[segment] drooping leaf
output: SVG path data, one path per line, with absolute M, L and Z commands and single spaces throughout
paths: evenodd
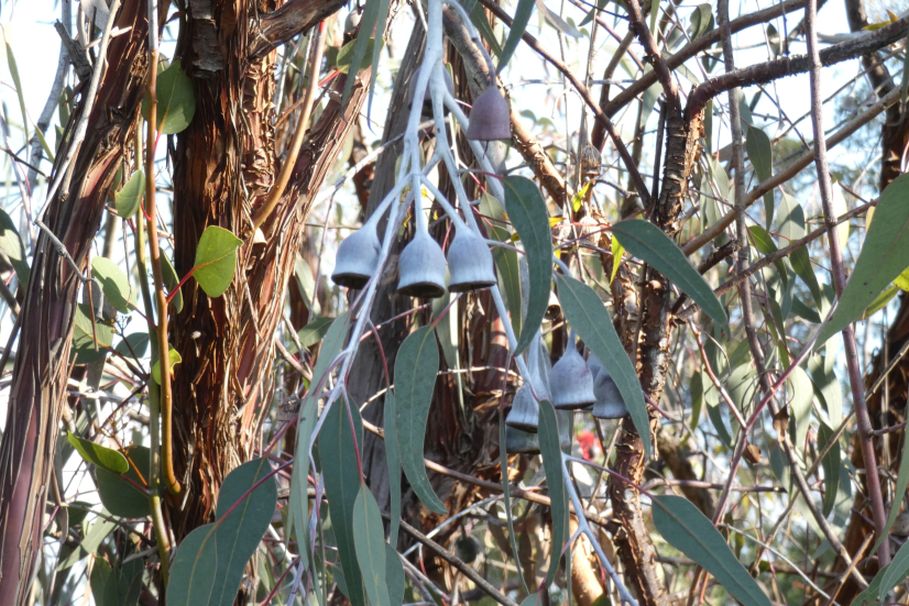
M 387 543 L 384 545 L 386 552 L 386 578 L 387 590 L 391 604 L 404 604 L 405 586 L 405 579 L 403 567 L 399 554 L 394 547 Z
M 233 605 L 242 581 L 245 566 L 255 551 L 271 520 L 277 504 L 277 486 L 267 459 L 259 458 L 243 464 L 230 473 L 225 479 L 218 496 L 215 522 L 198 527 L 185 537 L 176 550 L 167 587 L 167 603 L 174 604 L 199 606 L 208 605 Z
M 681 249 L 658 228 L 650 222 L 642 220 L 624 220 L 612 226 L 613 235 L 619 238 L 624 247 L 633 255 L 643 260 L 665 276 L 671 282 L 694 301 L 720 326 L 725 326 L 728 320 L 724 308 L 704 279 L 688 261 Z
M 97 256 L 92 259 L 92 275 L 100 284 L 106 300 L 116 309 L 123 313 L 128 313 L 132 307 L 133 293 L 128 278 L 119 265 L 105 257 Z
M 391 606 L 386 579 L 386 546 L 381 515 L 377 504 L 369 488 L 362 481 L 353 506 L 353 526 L 356 555 L 369 603 L 374 606 Z
M 557 275 L 558 295 L 565 317 L 590 350 L 600 359 L 614 380 L 628 409 L 635 427 L 643 440 L 646 456 L 649 457 L 652 450 L 650 435 L 649 417 L 640 384 L 633 365 L 621 343 L 613 325 L 612 320 L 599 297 L 590 287 L 571 277 Z
M 770 139 L 764 131 L 754 126 L 748 126 L 746 137 L 746 151 L 759 181 L 764 181 L 772 176 L 772 148 Z M 766 225 L 770 225 L 773 217 L 774 207 L 773 191 L 769 191 L 764 196 Z
M 654 525 L 663 538 L 713 575 L 722 586 L 737 600 L 747 606 L 770 606 L 770 601 L 744 567 L 737 559 L 723 538 L 710 521 L 689 501 L 682 497 L 671 495 L 653 496 L 653 517 Z
M 167 68 L 158 74 L 156 82 L 157 114 L 157 130 L 161 133 L 167 135 L 176 134 L 186 129 L 192 121 L 196 107 L 195 97 L 192 82 L 183 70 L 180 61 L 175 59 Z M 144 104 L 144 115 L 148 115 L 147 104 Z
M 390 520 L 389 533 L 389 543 L 393 546 L 397 544 L 402 509 L 401 486 L 401 467 L 398 443 L 396 399 L 394 391 L 390 390 L 385 395 L 383 416 L 385 433 L 384 438 L 388 479 L 389 499 L 389 516 Z
M 209 297 L 217 297 L 222 295 L 230 285 L 234 275 L 236 264 L 236 251 L 243 242 L 228 230 L 217 226 L 208 226 L 204 230 L 197 246 L 193 271 L 195 279 Z
M 134 216 L 138 209 L 144 194 L 146 184 L 144 170 L 140 168 L 135 171 L 132 174 L 118 191 L 114 194 L 114 204 L 117 215 L 123 218 L 130 218 Z
M 497 73 L 501 73 L 515 51 L 526 29 L 535 5 L 535 0 L 518 0 L 517 5 L 510 30 L 503 46 L 497 69 Z
M 447 511 L 444 504 L 434 492 L 428 479 L 423 461 L 426 426 L 433 392 L 439 367 L 439 355 L 434 330 L 427 326 L 416 330 L 403 341 L 396 358 L 394 373 L 396 404 L 396 426 L 401 467 L 418 497 L 428 507 L 439 514 Z
M 901 451 L 896 483 L 893 495 L 905 495 L 909 484 L 909 440 L 904 436 L 902 441 L 903 443 Z M 890 535 L 890 531 L 900 512 L 900 507 L 903 499 L 896 499 L 892 502 L 884 528 L 878 538 L 872 551 L 876 551 L 882 540 L 889 540 Z
M 521 323 L 522 327 L 514 355 L 521 353 L 529 344 L 540 325 L 548 305 L 552 279 L 552 245 L 548 213 L 538 187 L 526 177 L 511 176 L 504 179 L 505 201 L 506 211 L 524 246 L 528 264 L 529 290 L 526 296 L 527 306 L 526 316 Z
M 841 456 L 839 444 L 835 437 L 835 433 L 825 425 L 818 425 L 818 444 L 821 449 L 828 449 L 822 460 L 822 466 L 824 473 L 824 483 L 822 505 L 823 516 L 829 516 L 835 506 L 839 485 L 841 462 Z
M 5 255 L 9 260 L 15 271 L 20 283 L 20 288 L 26 285 L 28 281 L 29 272 L 29 268 L 23 243 L 13 222 L 9 215 L 0 208 L 0 254 Z
M 149 448 L 142 446 L 134 445 L 127 448 L 126 457 L 130 462 L 129 470 L 124 474 L 117 474 L 100 467 L 95 468 L 95 480 L 101 502 L 109 512 L 120 517 L 131 518 L 146 517 L 150 512 L 148 495 L 145 491 L 149 477 Z
M 822 326 L 815 345 L 816 348 L 861 316 L 865 309 L 906 267 L 906 261 L 909 257 L 909 206 L 905 202 L 909 192 L 909 173 L 896 177 L 882 193 L 853 272 L 831 316 Z
M 539 403 L 539 441 L 550 501 L 550 507 L 552 523 L 550 563 L 547 572 L 545 586 L 549 585 L 553 580 L 558 568 L 568 531 L 568 505 L 562 466 L 558 422 L 555 411 L 549 401 L 544 400 Z
M 126 473 L 129 469 L 129 464 L 125 456 L 118 451 L 101 445 L 95 442 L 77 436 L 71 432 L 67 432 L 67 439 L 84 460 L 101 468 L 106 469 L 116 474 L 121 474 Z
M 909 542 L 904 542 L 893 558 L 890 564 L 881 571 L 882 575 L 880 587 L 878 589 L 878 598 L 883 600 L 892 588 L 905 579 L 909 573 Z
M 359 410 L 354 406 L 348 407 L 346 400 L 341 399 L 333 403 L 325 418 L 318 436 L 318 458 L 328 502 L 329 515 L 343 574 L 346 595 L 355 606 L 366 606 L 366 600 L 362 577 L 358 563 L 355 544 L 354 513 L 353 508 L 361 483 L 357 461 L 358 446 L 363 444 Z M 354 424 L 351 428 L 351 418 Z

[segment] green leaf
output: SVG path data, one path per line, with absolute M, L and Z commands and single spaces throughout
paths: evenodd
M 271 520 L 277 504 L 277 486 L 267 459 L 259 458 L 243 464 L 229 474 L 222 485 L 218 498 L 215 522 L 198 527 L 189 534 L 177 548 L 171 567 L 171 573 L 167 587 L 167 604 L 200 606 L 205 605 L 217 605 L 232 606 L 244 576 L 244 568 L 255 551 Z
M 691 266 L 681 249 L 658 228 L 653 224 L 643 220 L 624 220 L 612 226 L 613 235 L 618 237 L 625 248 L 633 255 L 643 260 L 661 273 L 694 301 L 720 326 L 725 326 L 728 321 L 725 310 L 711 288 L 693 266 Z
M 157 112 L 157 131 L 166 135 L 176 134 L 186 129 L 191 122 L 195 112 L 196 104 L 192 82 L 183 70 L 179 59 L 174 61 L 167 68 L 158 74 L 156 82 Z M 147 117 L 147 102 L 144 106 L 144 113 Z
M 529 288 L 526 316 L 522 322 L 522 329 L 514 355 L 519 354 L 528 346 L 541 323 L 548 304 L 552 278 L 552 244 L 548 212 L 538 187 L 526 177 L 511 176 L 504 179 L 505 199 L 505 207 L 511 221 L 524 245 L 528 264 Z
M 558 421 L 554 409 L 549 401 L 545 400 L 539 403 L 539 441 L 550 501 L 552 524 L 550 562 L 544 586 L 551 585 L 557 571 L 567 537 L 568 525 L 568 505 L 562 466 Z
M 535 5 L 535 0 L 518 0 L 517 5 L 510 30 L 503 46 L 496 72 L 501 73 L 504 67 L 509 61 L 516 49 L 527 27 Z
M 355 550 L 369 603 L 374 606 L 392 606 L 386 581 L 386 544 L 384 538 L 384 530 L 380 511 L 374 497 L 368 487 L 362 481 L 353 506 L 353 523 Z
M 298 337 L 301 346 L 307 348 L 312 346 L 319 342 L 324 337 L 335 318 L 324 316 L 316 316 L 311 318 L 305 327 L 298 331 Z
M 612 265 L 609 281 L 611 285 L 614 281 L 617 274 L 623 258 L 625 250 L 618 238 L 612 238 L 611 241 Z
M 164 283 L 169 292 L 169 296 L 172 295 L 170 305 L 175 313 L 180 313 L 183 308 L 183 301 L 182 290 L 178 290 L 174 293 L 175 289 L 178 289 L 180 281 L 175 269 L 170 260 L 165 255 L 161 255 L 161 266 Z
M 815 345 L 816 349 L 833 335 L 839 332 L 861 316 L 865 309 L 906 267 L 906 261 L 909 257 L 909 205 L 905 202 L 909 194 L 909 174 L 903 174 L 896 178 L 882 193 L 853 272 L 832 315 L 822 326 Z
M 99 360 L 106 356 L 107 350 L 111 347 L 113 339 L 113 329 L 111 325 L 99 318 L 92 319 L 92 312 L 87 304 L 79 304 L 74 315 L 73 338 L 73 350 L 76 356 L 76 362 L 80 364 L 88 364 Z
M 397 415 L 395 395 L 393 389 L 385 393 L 383 414 L 384 428 L 384 440 L 388 480 L 388 486 L 390 498 L 389 511 L 390 524 L 389 529 L 389 542 L 392 546 L 397 545 L 402 509 L 401 486 L 401 466 L 398 445 L 399 441 L 396 422 Z
M 770 601 L 744 567 L 736 558 L 723 538 L 710 521 L 693 504 L 683 497 L 669 495 L 652 497 L 654 525 L 663 538 L 713 575 L 735 599 L 747 606 L 770 606 Z
M 119 190 L 114 194 L 114 203 L 117 215 L 123 218 L 129 218 L 135 215 L 143 198 L 146 184 L 144 170 L 140 168 L 133 172 L 129 178 Z
M 129 464 L 125 456 L 118 451 L 108 448 L 97 443 L 77 436 L 71 432 L 67 432 L 67 439 L 70 443 L 85 461 L 118 474 L 126 473 L 129 469 Z
M 100 284 L 106 300 L 118 311 L 128 313 L 132 307 L 133 293 L 128 278 L 119 265 L 105 257 L 97 256 L 92 259 L 92 275 Z
M 900 456 L 900 460 L 895 489 L 893 495 L 905 495 L 909 486 L 909 440 L 904 436 L 902 441 L 903 443 Z M 900 512 L 902 499 L 894 499 L 883 530 L 879 535 L 874 547 L 871 551 L 876 551 L 882 540 L 889 540 L 890 534 L 890 530 Z M 822 425 L 820 429 L 825 429 Z
M 6 212 L 0 209 L 0 254 L 5 255 L 15 271 L 20 283 L 20 288 L 24 288 L 28 281 L 30 268 L 26 259 L 26 253 L 23 244 L 11 218 Z
M 822 460 L 822 466 L 824 474 L 824 483 L 822 505 L 822 510 L 825 517 L 829 516 L 835 505 L 838 491 L 841 465 L 841 456 L 839 442 L 835 438 L 835 433 L 824 424 L 819 424 L 818 429 L 818 444 L 821 450 L 828 449 Z
M 204 230 L 197 246 L 193 271 L 195 279 L 208 296 L 214 298 L 222 295 L 230 285 L 234 275 L 236 264 L 236 251 L 243 242 L 228 230 L 217 226 L 208 226 Z
M 890 564 L 878 573 L 882 575 L 880 586 L 878 590 L 878 599 L 883 600 L 892 588 L 905 579 L 909 573 L 909 541 L 906 541 L 901 547 L 894 556 Z
M 414 491 L 423 503 L 432 510 L 441 514 L 447 511 L 444 504 L 434 492 L 427 477 L 423 460 L 426 425 L 439 366 L 439 354 L 433 327 L 425 326 L 416 330 L 405 339 L 396 356 L 394 372 L 396 403 L 396 425 L 399 454 L 402 468 Z
M 648 412 L 638 378 L 633 365 L 621 343 L 613 325 L 612 320 L 599 297 L 590 287 L 571 277 L 557 275 L 558 295 L 565 317 L 587 346 L 602 362 L 614 380 L 628 409 L 634 425 L 643 441 L 646 456 L 650 458 L 652 450 Z
M 116 352 L 129 359 L 136 361 L 143 357 L 148 348 L 150 341 L 148 332 L 132 333 L 123 338 L 114 348 Z
M 127 448 L 126 457 L 131 463 L 128 471 L 124 474 L 117 474 L 100 467 L 95 468 L 95 480 L 101 502 L 110 513 L 124 518 L 139 518 L 148 516 L 150 512 L 148 495 L 145 491 L 149 477 L 149 448 L 142 446 L 134 445 Z
M 759 181 L 764 181 L 772 176 L 772 148 L 770 139 L 764 131 L 754 126 L 749 126 L 746 135 L 746 151 Z M 774 208 L 773 191 L 764 194 L 764 200 L 766 220 L 766 224 L 770 226 L 773 216 Z
M 172 375 L 174 367 L 182 361 L 182 357 L 178 351 L 169 345 L 168 357 L 169 359 L 169 368 Z M 153 364 L 151 373 L 154 381 L 160 385 L 161 381 L 161 371 L 160 360 L 155 360 Z
M 365 606 L 366 599 L 356 551 L 353 507 L 361 484 L 357 460 L 357 447 L 362 444 L 362 430 L 359 412 L 355 406 L 348 407 L 346 400 L 342 399 L 333 403 L 325 418 L 318 436 L 318 457 L 328 501 L 328 508 L 344 579 L 347 596 L 355 606 Z M 350 427 L 352 417 L 354 426 Z
M 404 604 L 405 586 L 405 579 L 403 567 L 399 555 L 394 547 L 386 543 L 384 546 L 386 553 L 386 583 L 388 587 L 387 591 L 392 604 Z

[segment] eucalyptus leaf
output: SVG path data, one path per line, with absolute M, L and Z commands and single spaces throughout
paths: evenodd
M 822 325 L 815 345 L 816 349 L 833 335 L 841 331 L 858 318 L 874 300 L 906 267 L 906 261 L 909 257 L 909 204 L 905 203 L 909 193 L 909 174 L 903 174 L 893 180 L 881 195 L 853 272 L 830 318 Z
M 396 404 L 396 426 L 398 442 L 398 451 L 402 468 L 416 494 L 425 505 L 437 513 L 446 513 L 446 507 L 434 492 L 426 474 L 424 463 L 424 446 L 426 427 L 437 373 L 439 369 L 439 354 L 433 327 L 425 326 L 416 330 L 405 339 L 396 356 L 394 373 Z
M 121 474 L 126 473 L 129 469 L 129 464 L 125 456 L 118 451 L 108 448 L 97 443 L 78 436 L 71 432 L 67 432 L 67 439 L 69 442 L 85 461 L 116 474 Z
M 146 184 L 144 170 L 140 168 L 135 170 L 119 190 L 114 195 L 114 205 L 117 215 L 123 218 L 130 218 L 135 215 L 139 207 L 144 194 Z
M 613 236 L 618 237 L 624 247 L 633 255 L 643 260 L 665 276 L 671 282 L 694 301 L 720 326 L 725 326 L 728 320 L 724 307 L 704 279 L 690 263 L 680 248 L 657 227 L 648 221 L 640 220 L 624 220 L 612 226 Z
M 654 526 L 666 541 L 697 563 L 714 576 L 734 598 L 746 606 L 770 606 L 771 602 L 745 568 L 737 559 L 723 538 L 710 521 L 687 499 L 672 494 L 652 497 Z
M 509 32 L 502 49 L 497 70 L 500 74 L 511 58 L 521 40 L 526 29 L 536 3 L 535 0 L 518 0 L 517 5 Z
M 193 271 L 193 275 L 200 286 L 209 297 L 219 297 L 227 290 L 233 278 L 236 266 L 236 251 L 243 242 L 228 230 L 217 226 L 207 226 L 203 232 L 197 246 Z
M 369 603 L 374 606 L 392 606 L 386 581 L 386 546 L 381 515 L 374 497 L 365 483 L 361 483 L 353 508 L 353 524 L 355 551 Z
M 161 134 L 172 135 L 181 132 L 189 126 L 195 113 L 196 105 L 192 81 L 185 73 L 179 60 L 174 60 L 168 67 L 157 75 L 156 88 L 157 112 L 157 129 Z M 147 102 L 143 109 L 146 116 L 148 115 Z
M 522 329 L 514 354 L 519 354 L 528 346 L 541 323 L 548 304 L 552 278 L 552 243 L 548 212 L 538 187 L 527 178 L 518 176 L 509 176 L 504 181 L 506 211 L 524 246 L 528 265 L 529 287 L 526 316 L 522 322 Z
M 105 257 L 97 256 L 92 258 L 92 275 L 100 284 L 106 300 L 119 312 L 128 313 L 133 305 L 133 293 L 128 278 L 119 265 Z
M 568 504 L 562 467 L 558 420 L 554 409 L 549 401 L 545 400 L 539 403 L 539 427 L 538 431 L 540 447 L 550 500 L 550 509 L 552 522 L 550 563 L 547 572 L 545 586 L 551 584 L 555 577 L 567 537 L 568 527 Z
M 652 451 L 649 417 L 640 384 L 633 365 L 622 345 L 611 319 L 599 297 L 589 286 L 571 277 L 558 275 L 557 279 L 559 299 L 566 319 L 591 351 L 600 359 L 615 382 L 627 407 L 635 427 L 643 441 L 646 456 L 649 457 Z

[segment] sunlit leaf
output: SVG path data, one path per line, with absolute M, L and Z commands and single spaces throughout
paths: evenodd
M 67 439 L 84 460 L 101 468 L 107 469 L 113 473 L 120 474 L 126 473 L 129 469 L 129 464 L 125 456 L 118 451 L 101 445 L 95 442 L 77 436 L 71 432 L 67 432 Z
M 690 297 L 720 326 L 725 326 L 728 320 L 725 309 L 704 279 L 688 261 L 681 249 L 657 227 L 651 223 L 643 220 L 625 220 L 612 226 L 613 235 L 619 238 L 624 247 L 633 255 L 643 260 L 665 276 L 673 284 Z
M 506 211 L 524 246 L 528 263 L 529 291 L 526 296 L 527 308 L 515 354 L 522 352 L 529 344 L 540 325 L 548 305 L 552 279 L 552 243 L 546 206 L 538 187 L 527 178 L 518 176 L 509 176 L 504 181 Z
M 219 491 L 215 522 L 197 527 L 177 546 L 167 586 L 167 604 L 183 604 L 196 606 L 213 605 L 229 606 L 234 603 L 242 581 L 246 564 L 255 552 L 273 516 L 277 502 L 277 486 L 267 459 L 261 458 L 252 460 L 236 468 L 225 479 Z
M 169 292 L 169 296 L 172 295 L 170 306 L 175 313 L 180 313 L 183 308 L 183 301 L 182 290 L 176 290 L 180 281 L 175 269 L 169 259 L 165 255 L 161 255 L 161 266 L 164 283 Z
M 182 361 L 182 357 L 178 351 L 169 345 L 168 357 L 169 361 L 169 368 L 172 375 L 174 367 Z M 161 368 L 159 360 L 155 360 L 153 363 L 151 372 L 153 380 L 160 385 L 161 383 Z
M 723 538 L 710 521 L 689 501 L 682 497 L 670 495 L 652 497 L 654 526 L 666 541 L 711 573 L 724 588 L 737 600 L 747 606 L 770 606 L 770 601 L 744 567 L 736 558 Z
M 909 206 L 905 202 L 909 192 L 909 174 L 904 174 L 894 179 L 881 195 L 870 227 L 867 233 L 854 270 L 830 318 L 822 326 L 814 347 L 818 347 L 833 335 L 841 331 L 852 322 L 858 319 L 875 298 L 906 268 L 906 261 L 909 257 Z
M 416 494 L 425 505 L 438 513 L 446 513 L 446 507 L 435 493 L 427 477 L 423 460 L 426 426 L 439 364 L 439 354 L 433 327 L 426 326 L 418 329 L 405 339 L 396 356 L 394 373 L 396 404 L 396 426 L 398 441 L 398 451 L 402 468 Z
M 6 256 L 15 271 L 20 283 L 20 288 L 22 288 L 27 284 L 30 269 L 27 260 L 24 246 L 11 218 L 6 212 L 0 209 L 0 255 Z
M 628 409 L 633 422 L 644 443 L 646 456 L 650 456 L 652 448 L 651 444 L 649 418 L 640 384 L 633 365 L 621 343 L 613 325 L 612 320 L 602 302 L 594 291 L 587 285 L 571 277 L 557 275 L 558 295 L 565 316 L 571 326 L 595 355 L 600 359 L 614 380 Z
M 197 246 L 193 270 L 195 279 L 209 297 L 217 297 L 222 295 L 230 285 L 234 275 L 236 264 L 236 251 L 243 242 L 231 232 L 218 226 L 208 226 L 204 230 Z
M 167 135 L 176 134 L 186 129 L 192 121 L 196 107 L 195 96 L 192 82 L 183 70 L 179 60 L 174 60 L 169 66 L 158 74 L 156 82 L 157 117 L 157 130 L 161 133 Z M 147 101 L 143 105 L 143 114 L 148 116 Z
M 625 251 L 625 250 L 618 238 L 613 237 L 611 240 L 612 266 L 610 274 L 610 285 L 614 281 L 620 267 Z

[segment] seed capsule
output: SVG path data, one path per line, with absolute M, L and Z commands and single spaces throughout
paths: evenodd
M 375 272 L 377 267 L 380 250 L 380 244 L 374 226 L 367 224 L 341 242 L 336 258 L 336 265 L 331 277 L 334 282 L 340 286 L 355 289 L 362 289 Z
M 499 91 L 495 84 L 490 84 L 475 100 L 470 113 L 467 134 L 467 139 L 484 141 L 503 140 L 511 140 L 511 134 L 510 113 L 508 103 Z
M 447 260 L 451 275 L 449 289 L 453 292 L 461 292 L 487 288 L 497 283 L 492 254 L 487 244 L 481 237 L 466 229 L 459 229 L 448 250 Z
M 446 261 L 443 251 L 436 241 L 425 231 L 418 229 L 413 239 L 405 247 L 400 255 L 398 264 L 399 270 L 399 278 L 397 290 L 399 294 L 420 298 L 437 298 L 445 295 Z

